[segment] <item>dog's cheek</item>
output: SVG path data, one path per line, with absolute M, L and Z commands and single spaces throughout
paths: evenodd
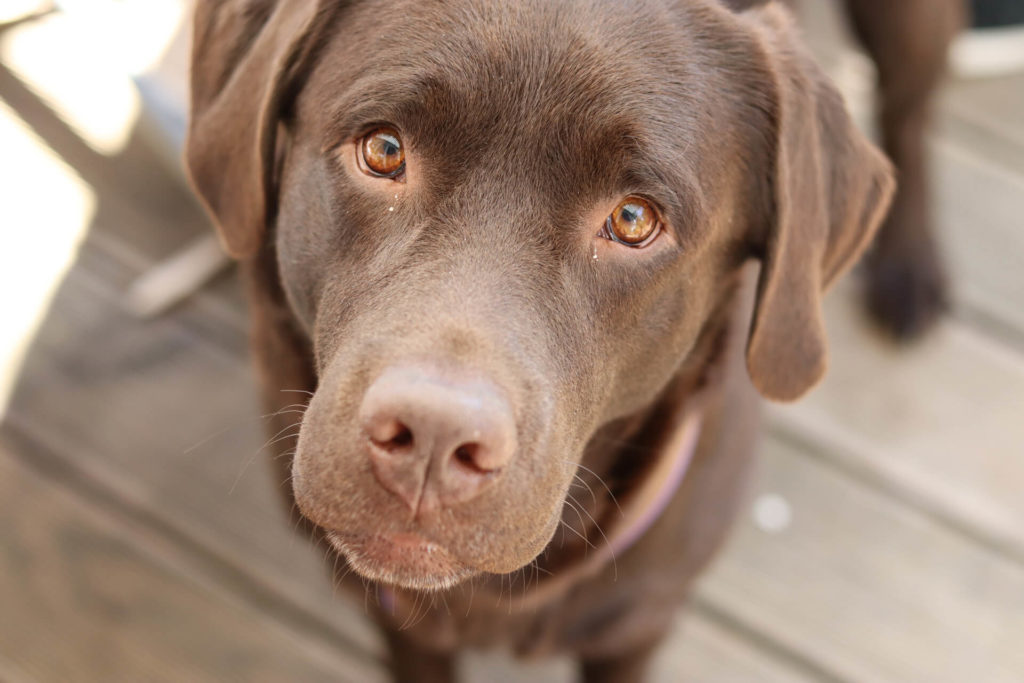
M 282 285 L 294 311 L 308 332 L 312 327 L 329 260 L 329 247 L 336 220 L 329 199 L 329 180 L 320 160 L 307 153 L 300 147 L 288 155 L 283 174 L 275 232 L 275 243 Z
M 320 526 L 335 529 L 360 529 L 366 518 L 381 512 L 381 501 L 388 501 L 386 493 L 375 486 L 356 421 L 345 417 L 356 414 L 361 393 L 352 389 L 365 379 L 362 372 L 349 372 L 349 382 L 339 381 L 338 373 L 331 371 L 336 366 L 330 363 L 304 415 L 292 467 L 293 485 L 298 506 L 304 515 Z
M 688 272 L 669 272 L 630 293 L 628 301 L 608 312 L 603 321 L 600 367 L 601 371 L 594 379 L 601 387 L 595 394 L 604 399 L 599 422 L 604 423 L 633 413 L 652 402 L 673 375 L 693 345 L 698 334 L 704 299 L 703 285 L 693 282 Z

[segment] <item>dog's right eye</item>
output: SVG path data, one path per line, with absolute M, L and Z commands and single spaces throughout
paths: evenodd
M 400 138 L 393 128 L 383 127 L 370 132 L 362 138 L 360 145 L 361 161 L 365 171 L 372 175 L 388 178 L 395 178 L 401 174 L 405 166 L 405 152 Z
M 661 223 L 656 210 L 650 202 L 640 196 L 629 196 L 621 202 L 606 219 L 602 236 L 624 245 L 632 247 L 642 247 L 647 245 L 657 236 L 661 229 Z

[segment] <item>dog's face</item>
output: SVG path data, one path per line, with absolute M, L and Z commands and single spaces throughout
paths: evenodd
M 711 2 L 532 1 L 511 3 L 477 0 L 331 3 L 329 12 L 299 0 L 201 6 L 197 18 L 193 114 L 189 159 L 195 183 L 217 220 L 229 249 L 244 258 L 268 238 L 276 250 L 281 282 L 296 319 L 312 341 L 319 385 L 306 413 L 292 467 L 297 505 L 364 576 L 412 588 L 442 588 L 477 572 L 507 573 L 528 564 L 551 539 L 583 450 L 600 426 L 649 406 L 687 358 L 740 266 L 753 255 L 765 261 L 747 360 L 755 382 L 767 395 L 791 399 L 815 382 L 823 367 L 824 349 L 817 306 L 821 288 L 858 254 L 880 217 L 890 190 L 886 166 L 850 127 L 841 106 L 804 59 L 783 46 L 788 26 L 775 9 L 737 16 Z

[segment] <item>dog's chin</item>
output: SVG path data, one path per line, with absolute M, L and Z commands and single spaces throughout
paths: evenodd
M 455 559 L 446 549 L 416 534 L 409 533 L 361 535 L 345 535 L 330 531 L 325 535 L 333 548 L 343 556 L 354 572 L 367 579 L 394 587 L 420 591 L 439 591 L 449 589 L 480 572 Z

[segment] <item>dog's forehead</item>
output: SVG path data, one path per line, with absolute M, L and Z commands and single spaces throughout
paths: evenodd
M 708 14 L 693 16 L 660 0 L 643 0 L 627 3 L 604 0 L 520 0 L 516 2 L 493 2 L 482 0 L 413 1 L 407 2 L 355 4 L 338 25 L 332 44 L 324 51 L 319 99 L 351 125 L 404 118 L 403 123 L 419 128 L 423 138 L 444 137 L 444 132 L 484 130 L 491 141 L 504 134 L 517 137 L 536 128 L 557 132 L 560 126 L 582 132 L 616 131 L 618 140 L 633 141 L 669 128 L 679 133 L 708 127 L 698 119 L 713 118 L 716 95 L 707 52 Z M 460 144 L 466 149 L 474 140 L 463 138 Z

